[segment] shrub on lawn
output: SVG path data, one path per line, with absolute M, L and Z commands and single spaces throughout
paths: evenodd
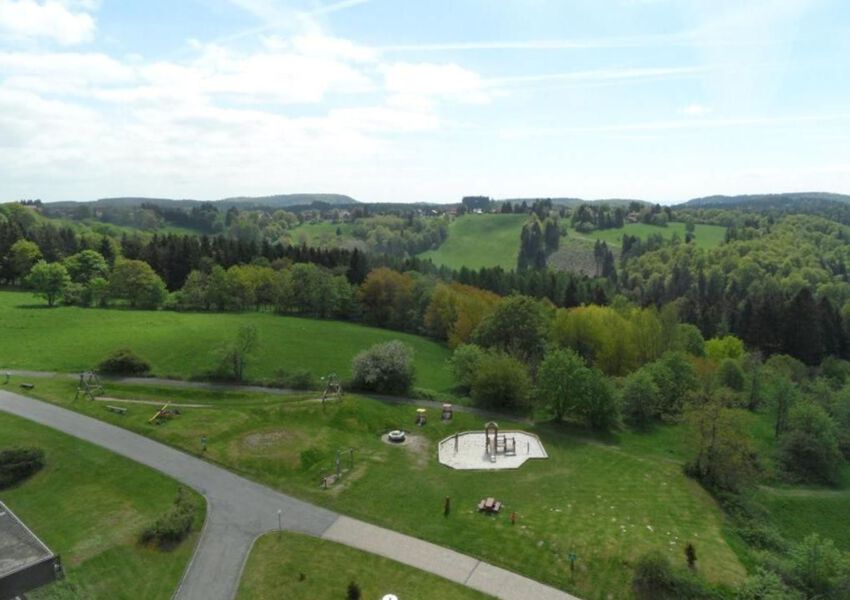
M 695 575 L 685 570 L 673 566 L 668 557 L 656 551 L 644 555 L 638 559 L 635 569 L 633 584 L 636 597 L 642 600 L 713 600 L 723 598 L 723 593 L 713 589 Z
M 171 507 L 150 526 L 143 531 L 140 537 L 141 544 L 154 544 L 159 547 L 176 545 L 187 537 L 191 531 L 194 522 L 196 508 L 185 488 L 180 487 Z
M 122 348 L 113 352 L 98 365 L 98 371 L 105 374 L 122 375 L 143 375 L 150 372 L 151 366 L 148 361 L 136 354 L 128 348 Z
M 346 600 L 360 600 L 362 596 L 361 590 L 358 584 L 352 581 L 347 587 Z
M 13 448 L 0 451 L 0 490 L 9 487 L 31 476 L 40 470 L 45 466 L 44 451 L 38 448 Z
M 293 371 L 287 371 L 283 369 L 279 369 L 276 374 L 277 384 L 282 387 L 297 390 L 306 390 L 317 389 L 317 382 L 315 377 L 311 371 L 306 369 L 297 369 Z
M 414 380 L 413 348 L 399 341 L 394 341 L 378 344 L 356 355 L 352 362 L 353 384 L 357 389 L 392 394 L 405 394 L 410 388 Z

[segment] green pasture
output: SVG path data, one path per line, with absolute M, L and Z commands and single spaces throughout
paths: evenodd
M 45 450 L 47 466 L 33 477 L 10 489 L 0 491 L 0 497 L 52 550 L 60 555 L 66 574 L 65 580 L 27 596 L 35 600 L 77 598 L 89 600 L 169 600 L 176 588 L 192 552 L 197 536 L 193 535 L 176 548 L 166 551 L 140 546 L 137 541 L 140 532 L 171 506 L 178 489 L 178 483 L 151 469 L 77 439 L 17 417 L 0 412 L 0 448 L 19 446 L 35 446 Z M 192 492 L 199 509 L 195 530 L 200 532 L 205 508 L 202 499 Z
M 237 598 L 245 600 L 336 600 L 345 598 L 348 585 L 353 582 L 359 586 L 365 599 L 379 599 L 390 592 L 405 600 L 484 600 L 491 597 L 439 577 L 375 555 L 353 549 L 343 545 L 293 533 L 272 533 L 258 540 L 246 565 Z
M 679 238 L 684 241 L 686 233 L 684 222 L 670 222 L 666 227 L 662 227 L 640 223 L 630 223 L 619 229 L 596 230 L 589 233 L 580 233 L 573 229 L 569 230 L 568 235 L 588 239 L 592 241 L 599 240 L 606 242 L 610 246 L 621 247 L 623 234 L 627 234 L 643 239 L 653 235 L 661 234 L 665 239 L 671 239 L 674 234 L 678 234 Z M 724 241 L 726 228 L 721 226 L 698 224 L 695 227 L 695 238 L 693 243 L 699 247 L 708 249 L 719 246 Z
M 215 314 L 69 307 L 47 308 L 30 293 L 0 291 L 0 368 L 37 369 L 70 372 L 93 368 L 113 350 L 127 346 L 151 362 L 155 375 L 184 378 L 203 377 L 220 363 L 220 347 L 234 339 L 241 325 L 255 325 L 259 332 L 259 348 L 248 365 L 246 378 L 256 381 L 273 381 L 278 370 L 308 369 L 318 378 L 334 371 L 342 377 L 349 377 L 351 360 L 359 352 L 374 344 L 398 339 L 412 346 L 415 354 L 416 386 L 441 391 L 451 389 L 454 380 L 445 363 L 451 354 L 444 345 L 417 336 L 345 322 L 281 316 L 263 312 Z
M 296 244 L 300 244 L 305 243 L 310 246 L 333 247 L 337 246 L 340 242 L 353 240 L 351 233 L 353 227 L 353 223 L 340 223 L 336 224 L 329 221 L 322 221 L 313 223 L 304 223 L 287 231 L 291 243 Z M 339 228 L 341 236 L 336 233 Z
M 554 425 L 529 426 L 503 421 L 501 427 L 530 429 L 540 434 L 550 458 L 528 462 L 519 470 L 496 472 L 451 470 L 436 461 L 437 442 L 455 432 L 483 428 L 483 417 L 457 412 L 452 422 L 442 423 L 432 409 L 427 426 L 414 427 L 414 406 L 392 404 L 353 395 L 323 406 L 313 394 L 274 395 L 219 392 L 204 392 L 107 384 L 110 405 L 125 399 L 145 400 L 154 404 L 121 404 L 129 409 L 123 416 L 106 411 L 105 402 L 73 400 L 75 382 L 65 377 L 37 381 L 32 394 L 146 435 L 205 458 L 263 483 L 342 513 L 438 543 L 578 594 L 587 600 L 628 597 L 634 561 L 646 551 L 657 548 L 684 565 L 683 545 L 691 541 L 698 549 L 701 573 L 713 581 L 734 582 L 744 578 L 744 568 L 724 536 L 724 517 L 715 502 L 694 482 L 684 477 L 674 454 L 650 450 L 652 434 L 641 440 L 628 435 L 596 440 Z M 201 408 L 180 407 L 181 415 L 161 425 L 148 424 L 157 402 L 207 404 Z M 402 427 L 414 434 L 411 443 L 404 447 L 387 445 L 379 436 L 388 430 Z M 487 517 L 475 510 L 479 499 L 493 495 L 505 504 L 501 514 Z M 333 472 L 338 449 L 346 470 L 341 483 L 322 490 L 319 480 Z M 572 551 L 580 556 L 574 576 L 570 574 L 568 556 Z M 444 497 L 451 497 L 451 516 L 443 516 Z M 202 453 L 199 439 L 208 436 L 208 449 Z M 348 448 L 354 448 L 354 466 L 350 469 Z M 516 525 L 510 522 L 510 513 L 517 512 Z
M 437 249 L 418 255 L 422 258 L 430 258 L 435 264 L 457 269 L 464 267 L 476 270 L 485 267 L 501 267 L 509 271 L 516 268 L 520 242 L 520 235 L 522 227 L 529 217 L 523 214 L 483 214 L 481 215 L 465 215 L 457 218 L 450 223 L 448 239 Z

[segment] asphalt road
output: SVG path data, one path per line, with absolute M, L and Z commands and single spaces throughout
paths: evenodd
M 440 546 L 343 516 L 278 492 L 219 467 L 134 433 L 48 403 L 0 390 L 0 410 L 22 417 L 82 439 L 160 471 L 203 494 L 208 504 L 207 519 L 195 553 L 174 596 L 175 600 L 230 600 L 235 597 L 242 570 L 254 540 L 262 534 L 277 530 L 280 524 L 285 530 L 305 533 L 378 554 L 446 578 L 505 600 L 578 600 L 571 595 Z

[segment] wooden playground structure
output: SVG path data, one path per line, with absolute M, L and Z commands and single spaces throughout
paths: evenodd
M 104 389 L 100 380 L 96 372 L 92 371 L 80 372 L 78 385 L 74 401 L 81 397 L 94 401 L 96 397 L 103 395 Z
M 156 412 L 148 421 L 149 424 L 154 424 L 158 425 L 181 414 L 178 408 L 169 408 L 171 403 L 166 403 L 159 409 Z
M 343 389 L 339 378 L 336 373 L 331 373 L 329 376 L 321 378 L 325 381 L 325 388 L 323 392 L 321 400 L 323 405 L 328 399 L 341 399 L 343 395 Z

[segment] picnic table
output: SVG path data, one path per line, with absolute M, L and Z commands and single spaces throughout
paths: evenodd
M 479 511 L 491 513 L 498 513 L 502 507 L 502 503 L 498 501 L 492 497 L 487 498 L 483 499 L 479 502 L 478 507 Z

